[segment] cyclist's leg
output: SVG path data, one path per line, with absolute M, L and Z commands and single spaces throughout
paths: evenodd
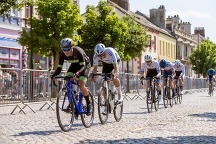
M 158 98 L 160 102 L 161 99 L 161 80 L 162 79 L 158 78 L 157 77 L 156 88 L 158 92 Z
M 84 72 L 80 74 L 78 82 L 79 83 L 79 87 L 86 101 L 87 107 L 87 115 L 91 114 L 91 103 L 89 97 L 90 97 L 89 95 L 89 91 L 85 85 L 86 85 L 88 74 L 89 76 L 89 71 L 90 71 L 87 67 Z

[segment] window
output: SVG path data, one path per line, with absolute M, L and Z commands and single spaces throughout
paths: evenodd
M 188 53 L 187 50 L 188 52 L 188 47 L 186 45 L 185 50 L 185 55 L 186 57 Z
M 160 51 L 160 55 L 162 55 L 162 48 L 161 39 L 159 45 Z
M 163 40 L 163 55 L 165 55 L 165 44 Z
M 156 51 L 156 36 L 154 36 L 154 51 Z

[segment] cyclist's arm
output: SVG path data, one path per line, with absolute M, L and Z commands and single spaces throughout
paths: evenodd
M 58 66 L 54 73 L 53 72 L 53 76 L 59 75 L 61 72 L 65 58 L 65 56 L 63 52 L 60 54 Z
M 155 76 L 159 78 L 161 76 L 161 72 L 160 68 L 159 63 L 157 63 L 156 68 L 158 74 Z
M 145 63 L 142 63 L 141 66 L 141 77 L 145 77 L 145 71 L 146 71 L 145 67 Z
M 185 75 L 185 66 L 183 64 L 182 68 L 182 72 L 181 75 L 183 79 Z
M 93 74 L 97 73 L 98 62 L 98 58 L 96 54 L 94 54 L 93 59 L 93 68 L 92 72 Z
M 108 50 L 108 54 L 112 57 L 112 63 L 114 67 L 114 73 L 116 73 L 117 74 L 119 70 L 118 63 L 117 62 L 117 58 L 114 52 L 115 51 L 110 50 L 109 52 Z
M 79 71 L 76 72 L 77 75 L 80 75 L 80 73 L 84 72 L 86 68 L 86 64 L 84 56 L 84 54 L 80 51 L 76 49 L 74 50 L 77 50 L 76 55 L 77 53 L 77 57 L 79 61 L 79 65 L 82 66 Z

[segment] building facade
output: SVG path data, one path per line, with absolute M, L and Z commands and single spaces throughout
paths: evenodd
M 15 10 L 11 10 L 11 13 L 9 17 L 4 16 L 0 16 L 0 63 L 1 67 L 9 68 L 13 67 L 16 68 L 21 68 L 22 66 L 22 48 L 17 41 L 18 36 L 19 38 L 19 33 L 22 27 L 22 15 L 21 11 Z

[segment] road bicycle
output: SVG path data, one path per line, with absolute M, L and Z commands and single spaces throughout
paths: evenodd
M 57 96 L 56 107 L 56 112 L 58 123 L 61 129 L 66 132 L 70 131 L 72 127 L 74 121 L 76 118 L 77 120 L 79 115 L 81 116 L 81 120 L 83 124 L 86 128 L 88 128 L 92 125 L 94 118 L 94 102 L 93 97 L 89 91 L 89 96 L 91 107 L 90 114 L 87 115 L 87 106 L 86 102 L 83 97 L 83 95 L 81 91 L 77 91 L 73 89 L 75 85 L 79 86 L 78 82 L 76 81 L 71 80 L 72 77 L 64 76 L 56 76 L 55 79 L 63 78 L 65 81 L 65 83 L 59 92 Z M 55 81 L 53 81 L 53 83 L 56 87 Z
M 97 74 L 93 74 L 93 76 L 102 76 L 102 85 L 98 93 L 98 113 L 101 124 L 105 124 L 107 122 L 109 114 L 113 111 L 115 120 L 118 122 L 121 120 L 123 112 L 123 102 L 119 103 L 118 104 L 118 100 L 116 96 L 117 93 L 113 91 L 109 88 L 109 84 L 108 84 L 113 78 L 113 74 L 111 73 L 95 73 Z
M 176 84 L 175 89 L 176 93 L 174 98 L 175 104 L 180 103 L 181 105 L 182 101 L 182 98 L 181 89 L 178 83 L 179 83 L 179 76 L 176 76 Z M 182 78 L 182 77 L 181 76 L 181 78 Z
M 212 78 L 209 78 L 209 96 L 213 96 L 214 88 L 214 86 L 212 82 Z
M 173 104 L 173 98 L 171 94 L 171 88 L 169 84 L 171 82 L 169 82 L 172 78 L 171 74 L 170 76 L 169 74 L 167 78 L 164 79 L 166 79 L 165 84 L 163 91 L 163 99 L 164 107 L 167 108 L 169 104 L 172 108 Z
M 156 94 L 156 90 L 155 83 L 157 82 L 157 78 L 155 77 L 151 78 L 148 78 L 150 83 L 150 86 L 147 91 L 146 101 L 147 105 L 148 112 L 151 113 L 153 108 L 153 104 L 154 106 L 155 111 L 157 111 L 159 107 L 159 98 L 157 92 Z M 141 83 L 143 86 L 143 81 L 142 81 L 144 78 L 141 79 Z

